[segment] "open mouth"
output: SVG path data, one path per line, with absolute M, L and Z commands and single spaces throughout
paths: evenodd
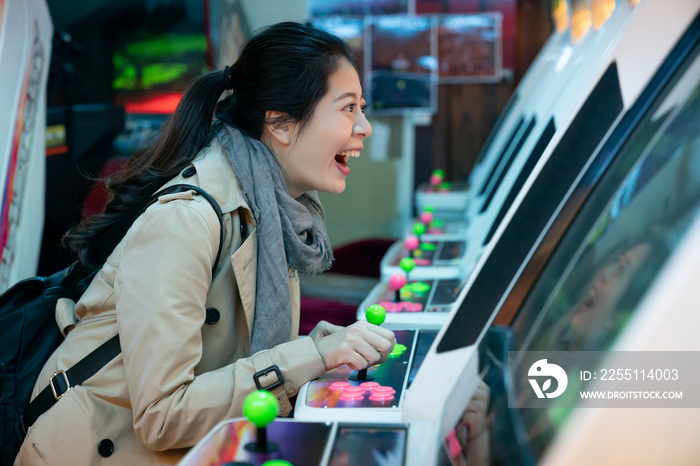
M 347 167 L 347 162 L 350 157 L 359 157 L 360 155 L 360 151 L 355 150 L 352 150 L 348 151 L 344 151 L 337 154 L 336 153 L 335 159 L 337 163 L 345 167 Z

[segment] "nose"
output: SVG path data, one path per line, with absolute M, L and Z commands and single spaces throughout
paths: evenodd
M 359 136 L 363 138 L 368 138 L 372 132 L 372 128 L 369 122 L 365 116 L 364 113 L 358 112 L 358 117 L 357 115 L 356 121 L 353 127 L 353 135 Z

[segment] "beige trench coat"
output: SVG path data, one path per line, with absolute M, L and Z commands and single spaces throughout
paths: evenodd
M 299 284 L 296 275 L 291 278 L 293 329 L 290 342 L 248 357 L 256 290 L 257 239 L 248 207 L 228 161 L 215 143 L 201 152 L 191 166 L 166 185 L 184 183 L 199 185 L 217 200 L 224 214 L 225 237 L 220 264 L 212 282 L 212 269 L 219 243 L 219 223 L 209 203 L 192 192 L 165 196 L 138 218 L 74 308 L 71 302 L 57 307 L 57 321 L 66 326 L 75 316 L 79 321 L 44 367 L 33 392 L 34 397 L 46 386 L 53 371 L 67 369 L 118 332 L 123 352 L 90 379 L 69 391 L 31 427 L 15 462 L 22 465 L 174 464 L 222 419 L 241 416 L 244 397 L 256 389 L 252 374 L 275 364 L 284 376 L 284 385 L 274 391 L 279 400 L 282 416 L 291 410 L 288 398 L 296 393 L 302 384 L 324 373 L 324 364 L 310 337 L 297 338 L 299 315 Z M 246 215 L 249 233 L 242 239 L 239 215 Z M 274 372 L 260 380 L 264 387 L 278 380 Z

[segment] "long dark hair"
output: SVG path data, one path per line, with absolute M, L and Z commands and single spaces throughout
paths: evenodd
M 250 137 L 260 139 L 268 111 L 282 112 L 303 127 L 309 120 L 318 102 L 327 91 L 329 78 L 344 58 L 352 63 L 352 51 L 343 40 L 307 25 L 291 22 L 283 22 L 261 29 L 247 43 L 231 69 L 234 92 L 216 105 L 225 89 L 222 71 L 214 71 L 197 78 L 185 92 L 175 111 L 166 122 L 159 137 L 145 149 L 135 152 L 130 158 L 125 169 L 107 182 L 110 199 L 102 213 L 89 217 L 73 228 L 64 237 L 62 242 L 77 254 L 80 264 L 89 271 L 101 266 L 121 238 L 113 234 L 116 225 L 127 223 L 138 213 L 140 205 L 163 185 L 190 164 L 199 151 L 213 139 L 212 122 L 215 107 L 217 119 L 238 128 Z

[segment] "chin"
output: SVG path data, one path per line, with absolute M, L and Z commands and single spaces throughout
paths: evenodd
M 318 189 L 318 191 L 326 192 L 327 193 L 338 194 L 344 192 L 346 188 L 346 184 L 344 181 L 341 183 L 334 183 L 328 186 L 323 187 L 325 188 Z

